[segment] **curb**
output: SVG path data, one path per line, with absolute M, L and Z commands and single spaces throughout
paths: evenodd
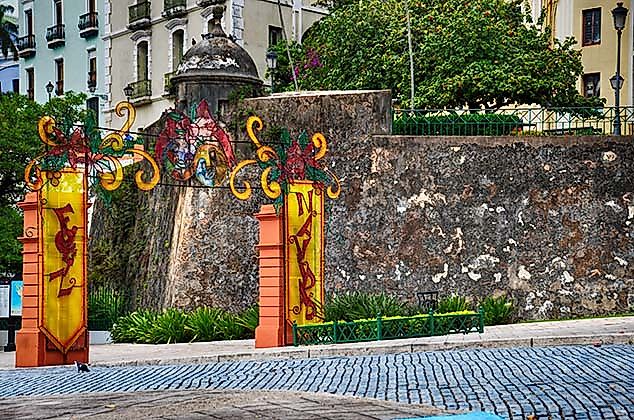
M 377 355 L 381 354 L 412 353 L 429 351 L 502 348 L 525 347 L 542 347 L 584 345 L 591 345 L 598 347 L 605 345 L 634 345 L 634 333 L 619 333 L 614 334 L 538 337 L 510 339 L 493 339 L 478 341 L 466 341 L 448 340 L 444 342 L 418 343 L 391 343 L 387 341 L 362 343 L 365 347 L 356 347 L 361 343 L 355 343 L 354 347 L 349 344 L 344 344 L 321 346 L 289 347 L 281 348 L 276 351 L 255 351 L 251 352 L 214 354 L 197 356 L 118 361 L 108 362 L 92 362 L 91 366 L 104 367 L 131 366 L 166 365 L 191 364 L 202 364 L 249 360 L 294 359 Z

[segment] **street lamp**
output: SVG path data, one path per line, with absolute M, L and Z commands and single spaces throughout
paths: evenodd
M 129 102 L 130 98 L 133 93 L 134 90 L 130 83 L 123 89 L 124 94 L 126 97 L 127 102 Z
M 271 93 L 274 93 L 274 76 L 273 71 L 277 66 L 277 54 L 274 50 L 269 50 L 268 52 L 267 50 L 266 58 L 267 66 L 270 71 L 271 77 Z
M 50 80 L 46 85 L 45 87 L 48 94 L 48 99 L 50 102 L 51 98 L 51 95 L 54 88 L 54 86 Z
M 620 136 L 621 134 L 620 107 L 620 90 L 623 83 L 623 79 L 620 74 L 621 38 L 628 12 L 627 8 L 623 7 L 623 2 L 618 2 L 616 8 L 612 9 L 612 11 L 614 26 L 617 32 L 617 50 L 616 73 L 610 80 L 612 86 L 615 92 L 615 113 L 616 113 L 613 124 L 613 134 Z

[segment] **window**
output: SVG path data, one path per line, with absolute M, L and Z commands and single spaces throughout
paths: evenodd
M 95 124 L 98 128 L 99 124 L 99 98 L 97 97 L 92 97 L 86 100 L 86 108 L 92 112 L 95 120 Z
M 600 96 L 600 73 L 592 73 L 583 75 L 583 95 L 586 97 L 596 97 Z
M 137 44 L 137 81 L 141 81 L 148 80 L 149 76 L 148 65 L 148 41 L 142 41 Z
M 63 22 L 63 9 L 62 0 L 54 0 L 54 8 L 55 24 L 60 26 Z
M 26 30 L 27 35 L 33 35 L 33 16 L 32 11 L 30 8 L 29 10 L 25 10 L 25 20 Z
M 87 84 L 89 89 L 90 90 L 94 91 L 97 85 L 97 60 L 96 56 L 90 56 L 89 59 L 88 82 Z
M 19 93 L 19 79 L 13 79 L 12 82 L 12 88 L 13 92 L 18 93 Z
M 26 74 L 26 82 L 27 87 L 26 91 L 28 99 L 34 100 L 34 87 L 35 83 L 34 74 L 34 69 L 32 68 L 28 68 L 25 70 Z
M 59 96 L 64 95 L 64 64 L 63 57 L 55 60 L 56 75 L 56 79 L 55 94 Z
M 172 37 L 172 71 L 176 71 L 181 60 L 183 56 L 184 44 L 184 30 L 180 29 L 173 32 Z
M 277 44 L 282 41 L 283 41 L 283 35 L 282 28 L 274 26 L 269 25 L 268 30 L 269 31 L 268 36 L 268 45 L 269 47 Z
M 583 39 L 582 46 L 600 44 L 601 38 L 601 9 L 599 8 L 593 9 L 583 10 L 582 15 L 583 25 L 582 32 Z

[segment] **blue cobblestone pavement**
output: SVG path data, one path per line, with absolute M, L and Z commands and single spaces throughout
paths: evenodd
M 285 390 L 328 393 L 381 399 L 407 403 L 420 403 L 451 410 L 485 411 L 513 419 L 524 419 L 533 413 L 537 418 L 570 419 L 634 419 L 634 346 L 615 345 L 598 347 L 586 346 L 499 349 L 475 349 L 452 351 L 305 359 L 254 360 L 193 365 L 162 365 L 131 367 L 95 367 L 88 373 L 78 374 L 74 366 L 0 371 L 0 397 L 108 392 L 131 392 L 147 390 L 223 389 L 258 390 Z

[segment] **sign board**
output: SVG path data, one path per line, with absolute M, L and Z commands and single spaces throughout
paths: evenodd
M 10 313 L 9 306 L 10 284 L 0 284 L 0 318 L 8 318 Z
M 21 317 L 22 315 L 23 285 L 23 281 L 16 281 L 11 281 L 10 302 L 10 317 Z

